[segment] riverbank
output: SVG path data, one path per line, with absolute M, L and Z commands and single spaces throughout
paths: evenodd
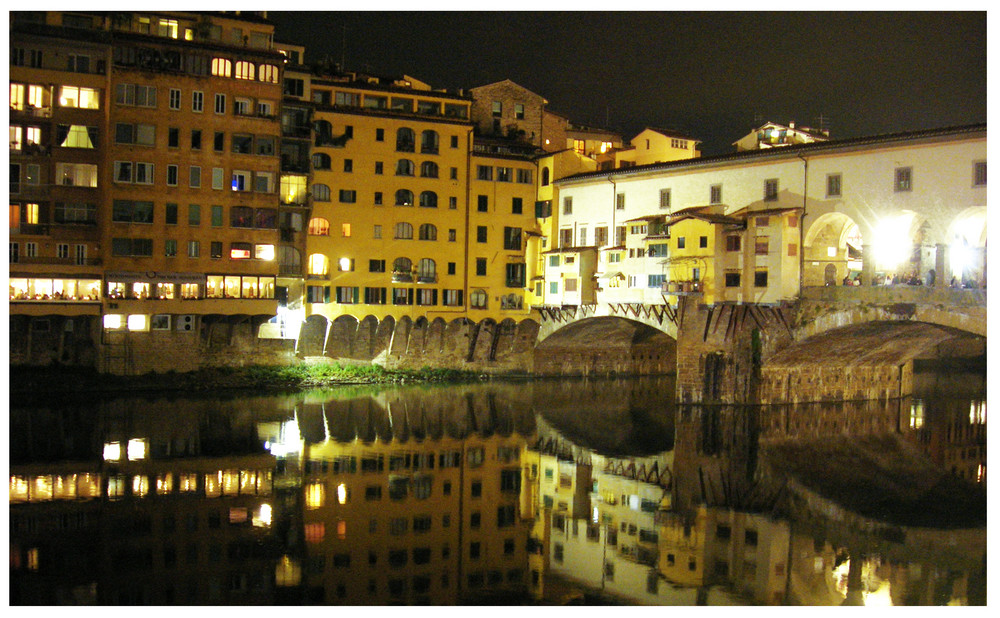
M 266 391 L 360 384 L 402 384 L 475 382 L 491 378 L 476 372 L 449 369 L 389 370 L 376 365 L 330 363 L 326 364 L 300 364 L 286 366 L 250 366 L 235 368 L 215 368 L 184 372 L 149 373 L 133 376 L 105 374 L 86 368 L 54 366 L 42 367 L 10 367 L 10 392 L 12 397 L 32 397 L 71 394 L 129 394 L 170 391 L 210 393 L 227 390 Z

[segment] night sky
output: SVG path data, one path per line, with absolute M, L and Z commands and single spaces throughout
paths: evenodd
M 440 89 L 468 88 L 509 79 L 548 99 L 550 109 L 578 123 L 614 129 L 627 140 L 647 126 L 677 130 L 702 141 L 703 155 L 733 152 L 732 143 L 766 120 L 819 128 L 821 123 L 837 138 L 986 122 L 986 12 L 754 13 L 684 12 L 269 12 L 279 42 L 306 44 L 308 62 L 328 57 L 347 68 L 386 76 L 409 75 Z

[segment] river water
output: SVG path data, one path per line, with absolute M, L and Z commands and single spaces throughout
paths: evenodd
M 956 605 L 985 604 L 985 382 L 981 373 L 917 373 L 915 396 L 898 401 L 754 411 L 752 439 L 737 439 L 735 425 L 708 426 L 722 412 L 675 407 L 673 378 L 537 381 L 398 387 L 355 386 L 284 393 L 189 397 L 164 395 L 10 404 L 11 603 L 15 604 L 280 604 L 389 605 L 393 604 Z M 705 449 L 713 432 L 721 435 L 720 448 Z M 715 482 L 713 469 L 740 470 Z

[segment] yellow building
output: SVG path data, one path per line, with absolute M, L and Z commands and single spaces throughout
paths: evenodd
M 238 315 L 259 325 L 275 314 L 279 112 L 283 57 L 271 49 L 272 26 L 261 15 L 160 12 L 90 13 L 31 12 L 11 15 L 15 70 L 11 74 L 12 114 L 11 133 L 17 182 L 12 184 L 11 307 L 13 315 L 46 317 L 17 320 L 16 331 L 39 335 L 22 355 L 26 362 L 66 361 L 86 363 L 95 348 L 81 345 L 97 336 L 104 345 L 97 350 L 105 370 L 130 371 L 127 336 L 150 339 L 153 333 L 191 333 Z M 109 366 L 111 357 L 124 361 L 124 366 Z M 68 333 L 54 339 L 41 333 Z
M 679 132 L 648 127 L 631 139 L 630 147 L 618 149 L 613 152 L 614 167 L 618 168 L 644 165 L 696 158 L 701 154 L 698 148 L 699 141 Z
M 326 442 L 305 445 L 301 455 L 305 557 L 302 572 L 308 598 L 318 602 L 355 605 L 422 604 L 444 605 L 468 602 L 498 594 L 518 595 L 527 593 L 527 544 L 531 522 L 521 503 L 525 438 L 515 434 L 508 436 L 471 434 L 464 438 L 447 437 L 367 442 L 357 439 L 350 443 Z
M 542 233 L 535 214 L 537 167 L 534 158 L 536 147 L 514 141 L 480 137 L 475 139 L 471 161 L 468 258 L 469 317 L 475 320 L 487 318 L 499 319 L 512 318 L 518 321 L 529 316 L 531 281 L 540 273 L 537 269 Z
M 386 83 L 351 75 L 313 75 L 308 90 L 314 106 L 310 198 L 312 207 L 308 228 L 306 267 L 306 313 L 323 315 L 332 320 L 341 315 L 368 316 L 461 317 L 469 302 L 466 267 L 469 154 L 471 147 L 468 99 L 436 91 L 408 78 Z

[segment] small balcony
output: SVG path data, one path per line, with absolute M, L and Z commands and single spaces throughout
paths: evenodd
M 687 281 L 667 281 L 661 284 L 661 293 L 680 296 L 701 294 L 703 291 L 703 285 L 702 281 L 696 280 L 691 280 Z
M 410 272 L 398 271 L 393 271 L 392 276 L 392 283 L 413 283 L 413 276 Z

